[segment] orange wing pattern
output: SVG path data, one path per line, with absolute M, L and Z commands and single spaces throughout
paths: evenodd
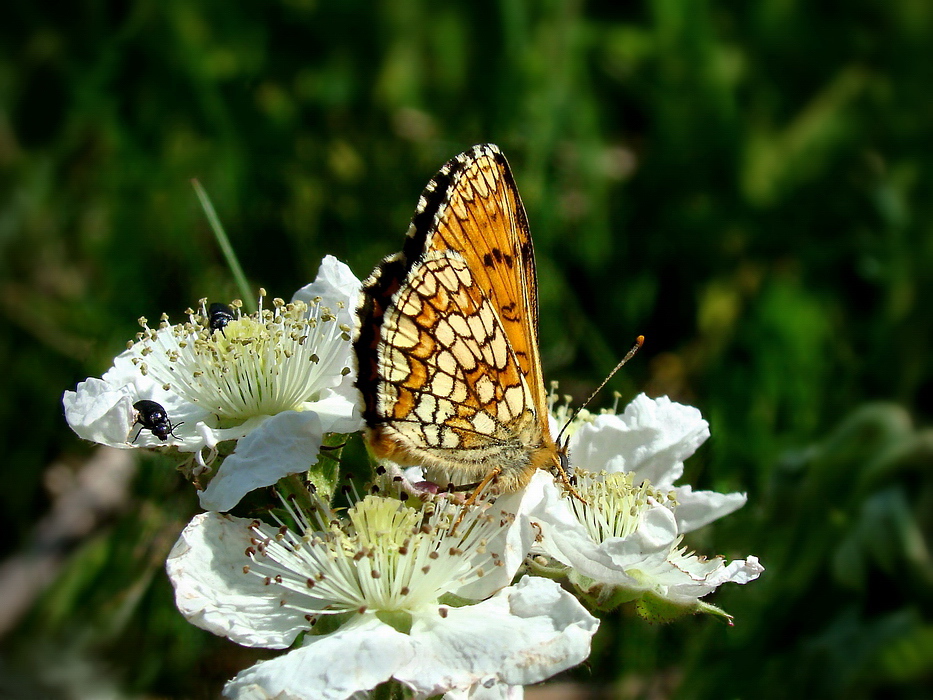
M 451 481 L 478 480 L 497 469 L 496 487 L 502 492 L 524 487 L 536 468 L 558 463 L 558 453 L 548 429 L 545 392 L 537 342 L 537 305 L 534 257 L 526 216 L 506 159 L 494 145 L 479 145 L 449 161 L 430 182 L 421 197 L 402 252 L 385 259 L 365 282 L 358 311 L 361 323 L 355 343 L 359 371 L 357 383 L 364 397 L 368 444 L 376 457 L 405 465 L 421 465 Z

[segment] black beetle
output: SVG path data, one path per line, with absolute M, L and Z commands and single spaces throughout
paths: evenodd
M 208 310 L 208 314 L 209 326 L 212 331 L 223 330 L 228 323 L 236 319 L 232 308 L 226 304 L 220 303 L 212 303 Z
M 179 437 L 174 434 L 175 428 L 182 426 L 183 422 L 172 424 L 164 407 L 155 401 L 147 400 L 139 400 L 133 406 L 137 412 L 137 416 L 133 425 L 138 424 L 142 425 L 133 441 L 135 443 L 143 429 L 148 429 L 163 442 L 167 440 L 168 436 Z

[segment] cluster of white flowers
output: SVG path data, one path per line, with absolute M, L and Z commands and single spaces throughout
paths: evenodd
M 239 305 L 209 307 L 205 301 L 180 325 L 147 326 L 101 379 L 91 378 L 63 397 L 67 420 L 79 436 L 109 446 L 174 450 L 194 481 L 210 479 L 199 495 L 206 512 L 192 518 L 168 557 L 167 568 L 181 613 L 193 624 L 246 646 L 293 650 L 240 672 L 224 689 L 230 698 L 361 698 L 386 682 L 414 698 L 521 698 L 525 687 L 585 661 L 599 622 L 584 607 L 606 610 L 631 601 L 646 618 L 665 621 L 687 613 L 704 612 L 732 618 L 701 599 L 725 582 L 747 583 L 764 571 L 755 557 L 732 561 L 698 556 L 682 545 L 683 535 L 743 506 L 746 495 L 698 491 L 674 484 L 683 474 L 683 463 L 709 436 L 708 425 L 695 408 L 640 395 L 619 414 L 581 415 L 569 427 L 569 451 L 578 498 L 570 497 L 548 472 L 539 471 L 526 489 L 466 507 L 441 500 L 423 500 L 385 489 L 353 500 L 345 511 L 334 508 L 330 495 L 313 491 L 284 498 L 271 523 L 227 515 L 247 492 L 313 469 L 328 433 L 354 433 L 362 428 L 351 368 L 352 313 L 361 284 L 345 265 L 327 256 L 315 282 L 297 292 L 290 303 L 279 300 L 253 314 L 242 314 Z M 553 428 L 563 407 L 553 410 Z

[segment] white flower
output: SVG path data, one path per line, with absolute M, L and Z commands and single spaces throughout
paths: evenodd
M 549 580 L 527 576 L 514 586 L 506 586 L 516 570 L 506 553 L 511 530 L 525 529 L 525 553 L 530 542 L 528 529 L 501 510 L 501 503 L 468 510 L 460 525 L 453 524 L 463 509 L 443 502 L 418 511 L 394 499 L 370 495 L 349 509 L 345 522 L 319 505 L 316 527 L 297 508 L 288 507 L 298 532 L 213 513 L 202 514 L 191 520 L 166 562 L 179 609 L 192 623 L 244 645 L 285 649 L 322 617 L 331 615 L 334 632 L 318 635 L 306 634 L 300 646 L 284 655 L 244 670 L 226 685 L 225 694 L 236 699 L 266 697 L 343 699 L 393 678 L 412 689 L 419 698 L 453 691 L 452 697 L 520 697 L 513 687 L 536 682 L 585 660 L 598 622 L 569 594 Z M 465 598 L 482 601 L 456 607 Z
M 746 583 L 758 577 L 763 570 L 756 557 L 726 563 L 720 556 L 709 559 L 693 554 L 681 545 L 682 536 L 678 529 L 675 513 L 669 505 L 669 497 L 646 484 L 634 485 L 632 474 L 592 474 L 579 470 L 575 473 L 577 490 L 586 503 L 569 496 L 555 484 L 552 476 L 545 472 L 536 473 L 527 490 L 522 510 L 540 531 L 540 550 L 570 569 L 568 573 L 572 584 L 591 597 L 595 605 L 611 608 L 621 603 L 649 596 L 653 600 L 665 601 L 684 612 L 699 610 L 716 611 L 709 606 L 701 605 L 698 600 L 726 582 Z
M 690 532 L 733 512 L 743 506 L 747 499 L 744 493 L 721 494 L 713 491 L 693 491 L 690 485 L 674 486 L 675 482 L 683 475 L 684 463 L 710 435 L 708 423 L 703 419 L 698 409 L 673 402 L 667 397 L 652 399 L 641 393 L 627 406 L 622 414 L 604 413 L 581 422 L 571 434 L 568 446 L 572 464 L 591 472 L 629 472 L 634 474 L 636 484 L 646 480 L 658 491 L 673 491 L 678 506 L 675 511 L 679 533 Z
M 668 398 L 652 400 L 640 394 L 621 415 L 605 414 L 586 419 L 574 427 L 568 446 L 577 488 L 583 502 L 557 487 L 551 475 L 540 471 L 532 477 L 521 510 L 540 530 L 539 549 L 565 567 L 572 583 L 599 607 L 610 607 L 636 598 L 660 617 L 700 610 L 719 612 L 698 600 L 726 582 L 745 583 L 758 577 L 763 569 L 755 556 L 727 563 L 720 557 L 709 559 L 694 554 L 681 545 L 682 535 L 735 510 L 745 502 L 745 495 L 692 491 L 689 486 L 674 487 L 673 483 L 683 475 L 683 463 L 709 435 L 708 426 L 696 409 L 671 402 Z M 665 605 L 670 607 L 663 614 L 657 610 Z
M 169 325 L 165 319 L 157 330 L 150 329 L 142 318 L 144 330 L 101 379 L 92 378 L 79 384 L 76 392 L 66 392 L 63 399 L 67 421 L 80 437 L 119 448 L 169 446 L 193 454 L 203 470 L 216 457 L 218 442 L 237 440 L 236 449 L 227 457 L 201 497 L 202 507 L 221 511 L 231 509 L 247 491 L 272 484 L 284 476 L 307 470 L 316 458 L 326 432 L 352 433 L 362 425 L 352 388 L 349 323 L 360 284 L 345 265 L 328 255 L 323 261 L 316 281 L 299 291 L 291 304 L 275 299 L 273 307 L 247 316 L 233 311 L 233 318 L 222 328 L 212 327 L 204 302 L 199 313 L 190 312 L 188 323 Z M 165 409 L 172 431 L 163 439 L 139 422 L 140 414 L 132 407 L 140 400 L 155 401 Z

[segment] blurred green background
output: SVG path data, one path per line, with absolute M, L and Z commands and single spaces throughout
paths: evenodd
M 57 517 L 97 454 L 63 423 L 60 393 L 103 371 L 137 329 L 137 317 L 179 316 L 200 298 L 229 299 L 238 295 L 189 182 L 197 176 L 210 194 L 252 283 L 284 298 L 313 278 L 322 255 L 333 253 L 363 278 L 383 255 L 398 250 L 421 189 L 444 161 L 477 142 L 496 142 L 509 156 L 529 214 L 538 258 L 544 371 L 580 401 L 642 332 L 646 347 L 610 385 L 627 400 L 641 390 L 697 405 L 711 423 L 713 437 L 686 466 L 694 487 L 749 491 L 746 508 L 689 540 L 700 552 L 760 556 L 768 571 L 749 587 L 727 587 L 709 599 L 737 616 L 734 629 L 704 618 L 651 626 L 624 610 L 606 616 L 589 663 L 565 676 L 603 698 L 927 698 L 933 694 L 933 568 L 928 551 L 933 514 L 933 368 L 930 363 L 933 279 L 933 4 L 924 0 L 559 2 L 314 1 L 79 0 L 68 4 L 10 2 L 0 25 L 0 363 L 3 373 L 0 605 L 0 696 L 14 698 L 208 698 L 258 655 L 189 626 L 176 612 L 161 565 L 179 530 L 198 508 L 191 489 L 167 463 L 151 456 L 130 464 L 128 493 L 90 522 Z M 6 595 L 11 579 L 26 595 Z

